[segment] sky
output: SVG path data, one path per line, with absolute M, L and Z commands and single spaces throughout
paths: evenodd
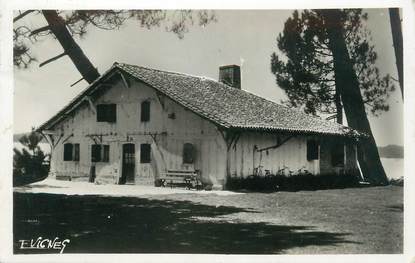
M 183 39 L 179 39 L 176 35 L 165 31 L 163 27 L 149 30 L 141 28 L 136 21 L 131 21 L 117 31 L 100 30 L 91 27 L 86 36 L 76 41 L 101 74 L 107 70 L 115 61 L 139 65 L 159 69 L 185 73 L 217 79 L 219 66 L 230 64 L 241 64 L 242 89 L 276 102 L 286 98 L 284 93 L 275 82 L 275 77 L 270 70 L 270 54 L 277 51 L 276 38 L 283 28 L 285 20 L 292 14 L 292 10 L 216 10 L 217 22 L 209 24 L 205 27 L 191 26 Z M 38 127 L 52 116 L 88 85 L 84 80 L 71 88 L 70 85 L 81 78 L 79 73 L 67 56 L 39 68 L 38 63 L 34 63 L 27 69 L 14 69 L 14 133 L 27 132 L 33 127 Z M 365 9 L 369 13 L 368 28 L 372 31 L 373 41 L 379 56 L 377 65 L 383 74 L 388 73 L 397 79 L 397 75 L 388 14 L 387 9 Z M 400 91 L 396 82 L 397 89 L 389 98 L 390 110 L 379 117 L 369 116 L 371 127 L 378 145 L 398 144 L 403 146 L 403 106 Z M 46 38 L 32 46 L 32 52 L 40 62 L 62 53 L 62 48 L 53 38 Z M 35 28 L 46 24 L 42 16 L 28 16 L 21 22 Z

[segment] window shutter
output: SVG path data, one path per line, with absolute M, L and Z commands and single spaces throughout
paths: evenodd
M 103 145 L 103 153 L 102 162 L 109 162 L 109 145 Z
M 319 145 L 318 141 L 314 140 L 308 140 L 307 143 L 307 160 L 309 161 L 313 160 L 317 160 L 319 157 Z
M 94 144 L 93 146 L 92 144 L 91 151 L 91 161 L 94 162 L 100 162 L 101 160 L 101 145 Z
M 150 163 L 151 161 L 151 145 L 149 144 L 141 144 L 140 147 L 140 163 Z
M 104 122 L 105 120 L 105 105 L 101 104 L 99 106 L 98 104 L 96 108 L 97 110 L 97 122 Z
M 72 161 L 73 159 L 73 145 L 69 143 L 65 144 L 64 145 L 64 161 Z
M 116 121 L 116 104 L 108 104 L 107 107 L 107 121 L 113 123 L 117 122 Z
M 332 159 L 332 166 L 343 166 L 344 164 L 344 144 L 342 143 L 336 143 L 332 145 L 331 157 Z
M 183 163 L 187 164 L 191 164 L 194 163 L 195 155 L 195 149 L 193 145 L 194 144 L 189 143 L 185 143 L 183 147 Z
M 150 121 L 150 102 L 148 101 L 143 101 L 141 104 L 141 122 L 146 122 Z
M 80 144 L 74 144 L 74 150 L 73 161 L 79 161 L 80 157 Z

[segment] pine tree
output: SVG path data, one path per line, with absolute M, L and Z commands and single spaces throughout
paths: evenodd
M 348 9 L 346 10 L 305 10 L 300 15 L 296 10 L 286 22 L 283 33 L 277 39 L 278 47 L 286 56 L 285 60 L 279 57 L 274 53 L 271 57 L 271 70 L 275 74 L 277 83 L 287 93 L 288 99 L 285 103 L 298 107 L 303 107 L 306 112 L 314 114 L 322 113 L 336 113 L 338 122 L 342 123 L 342 116 L 343 106 L 349 126 L 367 134 L 369 138 L 360 140 L 358 147 L 358 157 L 364 177 L 373 184 L 383 185 L 388 183 L 378 152 L 366 113 L 368 109 L 373 115 L 389 109 L 386 99 L 394 88 L 389 75 L 382 77 L 375 63 L 377 58 L 374 46 L 369 43 L 371 33 L 364 27 L 364 23 L 367 19 L 367 14 L 358 9 Z
M 306 113 L 317 115 L 322 114 L 336 114 L 338 124 L 342 122 L 342 105 L 340 92 L 336 88 L 333 58 L 333 54 L 329 44 L 327 31 L 324 26 L 324 20 L 318 10 L 306 10 L 300 13 L 296 10 L 285 23 L 284 29 L 277 39 L 277 45 L 282 54 L 278 56 L 275 52 L 271 56 L 271 71 L 275 75 L 278 86 L 286 92 L 289 100 L 282 102 L 290 106 L 302 107 Z M 344 30 L 346 43 L 353 67 L 357 75 L 366 110 L 376 116 L 390 108 L 387 101 L 390 92 L 396 89 L 389 75 L 381 76 L 380 72 L 376 65 L 377 55 L 372 44 L 370 44 L 371 34 L 364 25 L 369 16 L 360 9 L 347 9 L 340 12 Z

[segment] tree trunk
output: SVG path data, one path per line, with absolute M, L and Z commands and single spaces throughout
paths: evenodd
M 58 14 L 55 10 L 41 10 L 46 20 L 50 27 L 51 32 L 53 33 L 63 48 L 66 55 L 71 59 L 75 66 L 82 76 L 88 83 L 91 83 L 100 76 L 97 70 L 93 65 L 88 58 L 83 52 L 79 46 L 74 40 L 72 36 L 68 30 L 62 18 Z
M 401 90 L 402 96 L 402 100 L 404 97 L 403 74 L 403 41 L 401 23 L 399 12 L 399 8 L 389 8 L 390 20 L 392 36 L 393 43 L 395 54 L 397 68 L 398 74 L 398 78 Z
M 338 89 L 337 85 L 336 84 L 335 96 L 336 114 L 336 119 L 337 123 L 342 124 L 343 124 L 343 107 L 341 103 L 341 99 L 340 92 Z
M 336 85 L 339 89 L 347 119 L 349 126 L 359 131 L 364 132 L 370 136 L 360 141 L 358 147 L 358 157 L 362 170 L 363 176 L 371 183 L 375 185 L 387 185 L 388 181 L 380 159 L 378 151 L 365 110 L 363 100 L 360 92 L 359 83 L 348 52 L 344 36 L 343 28 L 343 24 L 341 20 L 342 14 L 340 10 L 322 10 L 321 12 L 325 21 L 325 25 L 328 33 L 329 45 L 333 55 L 335 79 Z

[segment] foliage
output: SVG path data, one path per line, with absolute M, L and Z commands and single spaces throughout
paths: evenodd
M 33 130 L 29 135 L 25 135 L 18 140 L 26 147 L 32 152 L 29 152 L 25 147 L 21 150 L 14 148 L 13 167 L 13 185 L 21 185 L 25 184 L 30 183 L 44 179 L 48 175 L 49 166 L 46 162 L 47 157 L 38 145 L 42 138 L 39 134 Z
M 271 71 L 275 75 L 278 86 L 286 92 L 288 100 L 282 102 L 286 105 L 303 108 L 305 112 L 316 115 L 320 113 L 335 113 L 342 110 L 340 100 L 336 103 L 336 97 L 340 94 L 336 90 L 332 52 L 329 47 L 325 22 L 319 10 L 305 10 L 300 13 L 295 10 L 292 15 L 285 23 L 283 32 L 277 37 L 277 45 L 282 55 L 278 55 L 274 52 L 271 56 Z M 388 111 L 389 107 L 387 100 L 389 93 L 395 89 L 390 75 L 382 76 L 376 64 L 377 56 L 374 46 L 370 43 L 371 33 L 366 27 L 368 15 L 360 9 L 343 9 L 342 18 L 346 41 L 354 69 L 358 77 L 361 93 L 367 110 L 376 116 L 383 111 Z
M 35 132 L 34 128 L 32 128 L 32 132 L 27 135 L 23 135 L 19 140 L 19 142 L 33 152 L 33 155 L 35 155 L 36 151 L 39 151 L 40 149 L 38 145 L 43 138 L 39 133 Z
M 399 177 L 401 178 L 394 179 L 390 179 L 389 182 L 390 185 L 400 186 L 403 187 L 404 185 L 404 177 Z
M 226 189 L 231 190 L 241 190 L 273 192 L 276 191 L 289 191 L 312 190 L 342 188 L 359 186 L 360 178 L 353 174 L 349 174 L 339 175 L 335 174 L 317 175 L 313 175 L 309 173 L 300 173 L 302 174 L 285 175 L 281 174 L 262 176 L 256 176 L 252 175 L 247 177 L 238 177 L 236 176 L 228 177 L 226 184 Z
M 217 21 L 213 11 L 201 10 L 196 11 L 194 10 L 66 10 L 64 11 L 58 11 L 59 16 L 63 21 L 73 36 L 84 37 L 92 26 L 93 27 L 104 30 L 117 30 L 129 20 L 136 21 L 140 27 L 149 29 L 163 26 L 166 31 L 175 33 L 180 39 L 184 37 L 184 34 L 188 32 L 188 28 L 196 23 L 200 26 L 205 26 L 211 22 Z M 13 37 L 14 43 L 14 65 L 20 68 L 26 68 L 36 59 L 30 50 L 31 46 L 45 37 L 49 37 L 54 36 L 50 30 L 50 25 L 34 28 L 32 23 L 22 22 L 22 18 L 28 15 L 42 16 L 41 10 L 28 10 L 23 12 L 19 10 L 14 19 Z

